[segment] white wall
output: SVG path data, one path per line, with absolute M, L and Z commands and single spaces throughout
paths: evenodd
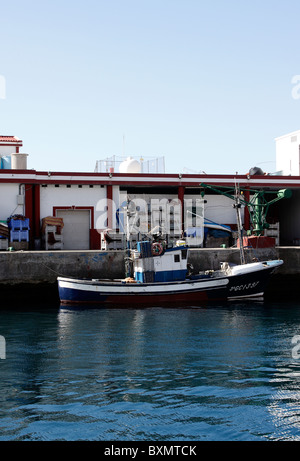
M 205 218 L 220 224 L 236 224 L 237 220 L 236 211 L 233 207 L 234 201 L 227 197 L 220 195 L 205 195 L 204 199 L 208 202 L 205 205 Z M 241 214 L 243 220 L 244 208 L 241 208 Z
M 23 206 L 17 204 L 17 197 L 19 194 L 19 184 L 10 184 L 0 183 L 0 220 L 5 220 L 13 214 L 24 214 Z
M 14 146 L 1 146 L 0 144 L 0 156 L 6 156 L 11 154 L 12 153 L 16 153 L 16 147 Z
M 53 207 L 63 207 L 61 206 L 70 207 L 74 206 L 87 207 L 94 207 L 94 227 L 96 227 L 97 218 L 101 212 L 101 208 L 97 209 L 98 202 L 106 198 L 106 187 L 102 187 L 98 185 L 94 185 L 92 188 L 87 185 L 82 185 L 81 189 L 76 185 L 71 185 L 71 187 L 67 187 L 66 185 L 60 185 L 58 188 L 53 185 L 47 185 L 47 187 L 40 187 L 40 216 L 42 220 L 45 217 L 53 215 Z
M 282 175 L 293 175 L 300 176 L 299 161 L 300 130 L 292 133 L 285 135 L 275 139 L 276 145 L 276 171 L 282 171 Z

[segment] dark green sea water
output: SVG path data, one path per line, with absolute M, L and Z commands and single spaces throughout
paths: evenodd
M 300 357 L 295 336 L 300 335 L 300 303 L 253 303 L 217 305 L 205 308 L 169 308 L 81 310 L 62 309 L 56 306 L 22 310 L 3 306 L 0 311 L 0 334 L 5 340 L 5 358 L 0 359 L 0 440 L 71 441 L 103 441 L 107 440 L 124 441 L 213 441 L 300 440 Z

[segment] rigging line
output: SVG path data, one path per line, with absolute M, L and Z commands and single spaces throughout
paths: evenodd
M 191 214 L 198 217 L 202 219 L 204 219 L 203 216 L 199 215 L 196 213 L 189 210 L 187 210 L 187 213 Z M 207 219 L 206 217 L 205 219 Z
M 232 207 L 232 205 L 206 205 L 205 209 L 206 207 L 206 209 L 215 208 L 226 208 L 228 209 Z
M 41 264 L 51 271 L 55 273 L 56 275 L 64 277 L 68 277 L 70 276 L 66 275 L 60 273 L 46 265 L 45 263 L 41 262 L 39 263 Z

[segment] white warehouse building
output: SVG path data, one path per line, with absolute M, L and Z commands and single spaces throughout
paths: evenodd
M 111 229 L 116 234 L 122 234 L 124 225 L 122 218 L 122 211 L 128 198 L 140 208 L 140 224 L 145 232 L 150 230 L 154 223 L 153 216 L 157 216 L 158 222 L 164 224 L 166 209 L 172 216 L 169 224 L 171 233 L 176 239 L 190 226 L 198 226 L 197 216 L 236 229 L 236 215 L 231 199 L 212 191 L 207 190 L 202 201 L 203 183 L 219 188 L 224 187 L 233 189 L 237 182 L 244 191 L 245 197 L 250 197 L 253 192 L 258 189 L 276 194 L 279 189 L 291 188 L 294 194 L 289 201 L 279 202 L 270 209 L 270 219 L 276 222 L 280 221 L 281 242 L 285 244 L 294 244 L 300 237 L 300 209 L 299 132 L 276 139 L 277 166 L 284 171 L 289 171 L 288 175 L 223 175 L 189 174 L 141 173 L 136 162 L 126 162 L 134 165 L 135 171 L 128 169 L 117 172 L 111 167 L 105 172 L 94 171 L 90 173 L 72 172 L 52 172 L 31 170 L 27 170 L 27 155 L 20 152 L 23 142 L 14 136 L 0 136 L 0 191 L 2 199 L 0 203 L 0 221 L 4 226 L 10 216 L 25 216 L 29 221 L 29 239 L 27 243 L 29 249 L 38 249 L 43 243 L 43 220 L 49 217 L 63 221 L 63 245 L 59 246 L 60 236 L 53 235 L 58 246 L 52 248 L 71 250 L 96 250 L 102 248 L 102 234 L 107 229 Z M 243 221 L 245 230 L 250 229 L 250 217 L 247 207 L 243 211 Z M 284 163 L 282 158 L 284 150 L 290 158 L 290 162 Z M 298 171 L 294 146 L 298 147 Z
M 275 139 L 276 145 L 276 166 L 277 174 L 288 176 L 300 176 L 300 130 L 281 136 Z

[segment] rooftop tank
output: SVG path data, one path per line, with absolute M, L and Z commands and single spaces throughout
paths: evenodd
M 139 162 L 131 157 L 128 157 L 125 161 L 120 164 L 119 168 L 119 172 L 122 173 L 140 173 L 141 171 L 141 166 Z

